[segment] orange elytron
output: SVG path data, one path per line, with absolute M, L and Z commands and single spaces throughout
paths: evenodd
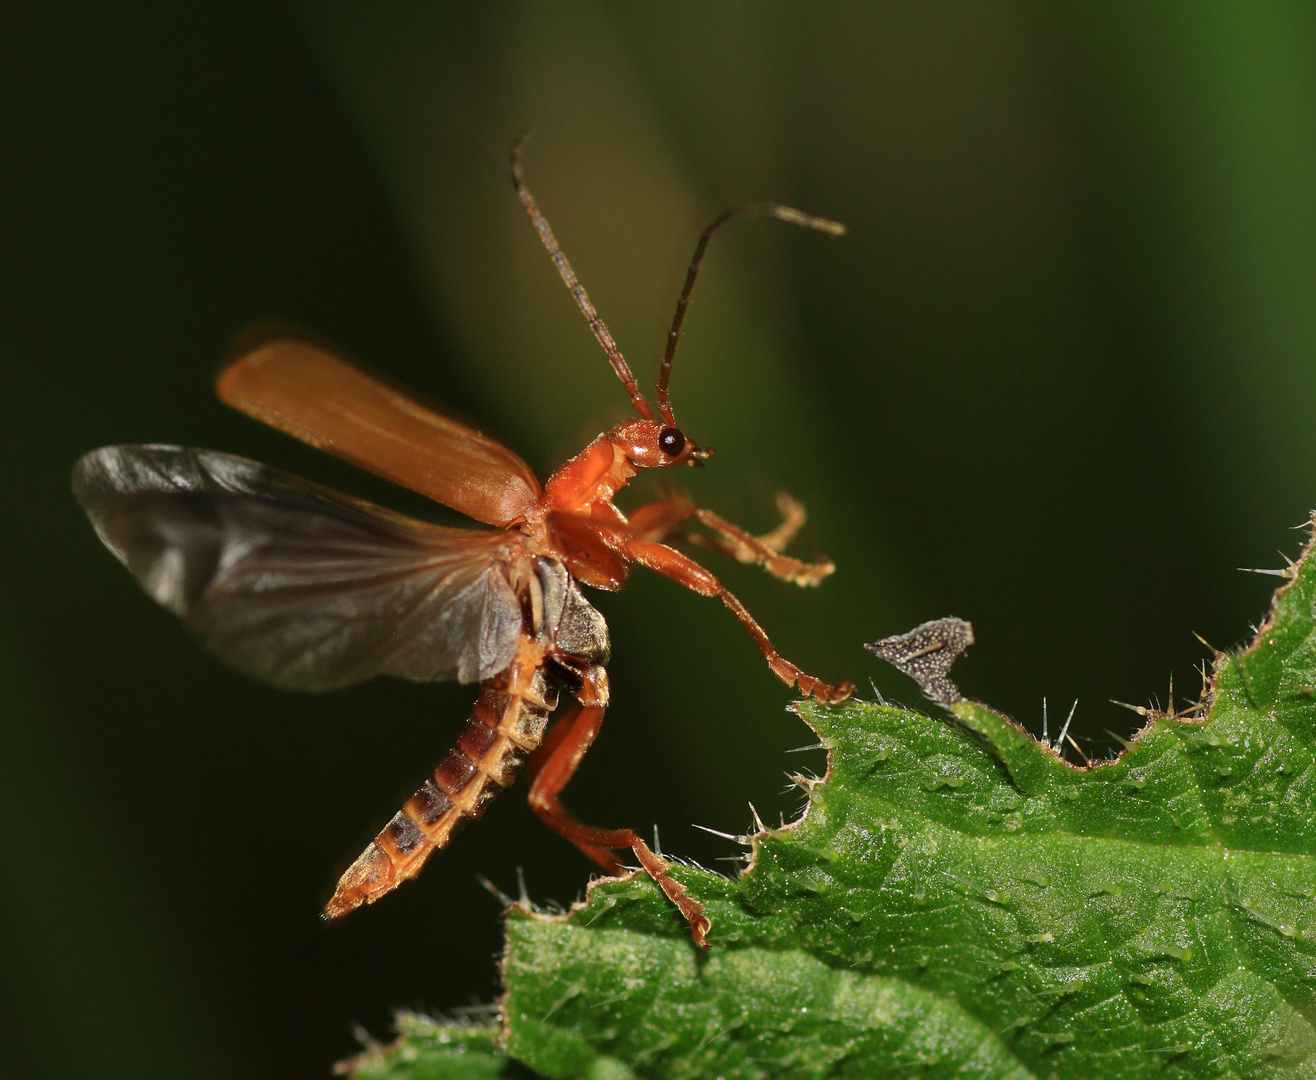
M 547 824 L 611 874 L 622 869 L 613 851 L 628 848 L 686 918 L 701 946 L 709 925 L 702 906 L 669 876 L 667 864 L 631 829 L 599 829 L 577 822 L 558 799 L 599 730 L 609 698 L 607 627 L 579 586 L 618 590 L 638 564 L 729 607 L 779 679 L 828 704 L 847 698 L 851 685 L 824 683 L 781 657 L 757 622 L 711 572 L 667 543 L 691 517 L 712 531 L 702 541 L 797 585 L 815 585 L 833 570 L 831 563 L 805 563 L 781 553 L 804 519 L 798 504 L 782 499 L 783 525 L 757 538 L 679 494 L 621 513 L 613 498 L 641 469 L 701 464 L 713 451 L 699 448 L 677 426 L 667 392 L 673 355 L 702 258 L 713 231 L 734 216 L 767 216 L 838 236 L 843 226 L 771 203 L 729 209 L 703 232 L 694 253 L 661 363 L 655 414 L 525 186 L 515 150 L 510 169 L 517 194 L 640 415 L 599 436 L 541 485 L 525 462 L 501 444 L 418 403 L 327 351 L 288 337 L 269 341 L 225 368 L 217 382 L 219 398 L 234 408 L 492 527 L 484 529 L 442 527 L 409 518 L 239 457 L 174 446 L 110 446 L 89 453 L 74 467 L 73 490 L 100 537 L 154 599 L 181 617 L 206 648 L 241 671 L 279 687 L 321 692 L 381 675 L 481 684 L 474 710 L 456 746 L 341 878 L 325 912 L 332 918 L 372 902 L 410 878 L 528 764 L 530 806 Z M 547 725 L 563 690 L 575 701 L 550 730 Z

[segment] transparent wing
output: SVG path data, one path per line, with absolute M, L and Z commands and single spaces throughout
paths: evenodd
M 419 522 L 236 456 L 170 446 L 110 446 L 91 452 L 73 470 L 74 493 L 104 542 L 155 600 L 181 617 L 208 650 L 243 672 L 283 688 L 319 691 L 345 687 L 382 673 L 423 681 L 477 682 L 507 667 L 515 651 L 523 617 L 507 577 L 518 537 L 499 530 L 453 529 Z

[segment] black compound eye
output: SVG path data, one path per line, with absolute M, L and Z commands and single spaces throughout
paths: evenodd
M 658 438 L 658 444 L 661 450 L 670 457 L 675 457 L 681 453 L 686 443 L 685 437 L 681 431 L 671 426 L 662 430 Z

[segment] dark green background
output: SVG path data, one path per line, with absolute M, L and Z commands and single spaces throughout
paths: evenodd
M 1233 569 L 1279 564 L 1316 495 L 1316 14 L 1304 3 L 974 4 L 359 5 L 9 5 L 0 19 L 0 554 L 0 1074 L 27 1077 L 314 1077 L 354 1047 L 353 1023 L 383 1035 L 391 1006 L 448 1008 L 493 995 L 498 908 L 473 875 L 513 892 L 520 865 L 535 899 L 572 900 L 590 867 L 509 794 L 411 887 L 332 928 L 316 920 L 334 879 L 459 731 L 471 690 L 380 682 L 322 699 L 281 694 L 243 680 L 204 656 L 100 548 L 68 493 L 68 468 L 86 450 L 114 440 L 188 443 L 247 455 L 418 513 L 423 504 L 221 409 L 208 381 L 231 336 L 261 317 L 292 319 L 497 431 L 543 474 L 626 409 L 622 395 L 509 191 L 500 161 L 515 131 L 533 125 L 527 174 L 583 280 L 646 384 L 697 229 L 730 201 L 780 199 L 849 223 L 840 242 L 758 222 L 736 225 L 712 250 L 672 385 L 681 424 L 720 453 L 707 470 L 678 477 L 702 502 L 757 530 L 772 524 L 771 494 L 787 486 L 814 512 L 801 549 L 832 553 L 839 572 L 814 594 L 717 564 L 788 655 L 825 678 L 848 677 L 914 704 L 918 693 L 859 650 L 860 643 L 947 613 L 972 619 L 980 642 L 958 671 L 962 687 L 1038 729 L 1044 694 L 1055 722 L 1076 696 L 1084 749 L 1102 755 L 1137 719 L 1108 703 L 1197 691 L 1195 631 L 1226 647 L 1262 614 L 1272 582 Z M 725 611 L 640 574 L 623 594 L 598 601 L 614 629 L 614 710 L 571 800 L 590 821 L 660 827 L 666 849 L 713 863 L 732 847 L 688 827 L 743 828 L 751 799 L 765 816 L 794 812 L 781 772 L 822 762 L 782 753 L 808 736 Z

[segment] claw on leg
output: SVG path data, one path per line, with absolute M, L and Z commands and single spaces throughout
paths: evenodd
M 853 696 L 855 689 L 853 684 L 844 680 L 836 684 L 828 684 L 804 672 L 778 655 L 768 661 L 771 669 L 779 678 L 789 686 L 797 686 L 803 695 L 812 697 L 824 704 L 833 705 L 839 704 Z

